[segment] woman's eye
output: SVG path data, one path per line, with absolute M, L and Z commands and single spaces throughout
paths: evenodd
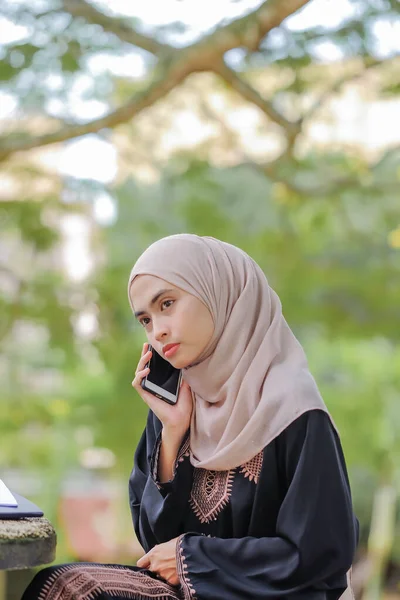
M 170 299 L 171 300 L 165 300 L 161 302 L 161 310 L 164 310 L 170 307 L 175 301 Z M 149 317 L 142 317 L 139 322 L 145 328 L 150 324 L 151 320 Z
M 174 301 L 172 300 L 166 300 L 164 301 L 163 301 L 161 305 L 163 309 L 164 308 L 167 308 L 172 305 Z

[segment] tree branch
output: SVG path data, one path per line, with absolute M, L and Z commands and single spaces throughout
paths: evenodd
M 210 44 L 215 52 L 221 56 L 229 50 L 241 46 L 255 51 L 264 37 L 272 29 L 280 25 L 283 20 L 307 4 L 311 0 L 266 0 L 257 10 L 226 25 L 219 28 L 198 42 L 188 47 L 204 47 Z M 63 0 L 63 10 L 75 17 L 82 17 L 88 22 L 100 25 L 104 30 L 116 35 L 120 40 L 139 47 L 157 56 L 161 56 L 179 51 L 168 44 L 164 44 L 136 31 L 133 27 L 127 25 L 123 18 L 113 18 L 101 12 L 85 0 Z
M 161 75 L 145 89 L 137 93 L 127 102 L 117 109 L 100 118 L 81 124 L 65 126 L 55 132 L 36 137 L 31 137 L 24 140 L 14 140 L 0 139 L 0 162 L 6 159 L 10 155 L 16 152 L 29 150 L 36 147 L 40 147 L 61 142 L 88 134 L 97 132 L 105 128 L 111 128 L 128 121 L 143 110 L 152 105 L 179 84 L 188 74 L 184 64 L 180 61 L 171 61 L 170 65 L 165 67 Z
M 115 35 L 122 41 L 141 48 L 156 56 L 163 56 L 175 50 L 172 46 L 157 41 L 150 37 L 136 31 L 132 26 L 128 26 L 123 18 L 114 18 L 103 13 L 84 0 L 63 0 L 62 6 L 64 11 L 75 17 L 83 17 L 88 23 L 100 25 L 104 30 Z
M 245 98 L 257 106 L 273 121 L 285 129 L 290 136 L 299 134 L 300 130 L 298 123 L 290 121 L 273 107 L 272 104 L 262 97 L 260 93 L 234 71 L 228 67 L 225 63 L 221 61 L 214 66 L 213 70 L 231 86 L 236 91 Z
M 215 31 L 201 40 L 196 45 L 200 47 L 209 46 L 212 48 L 213 54 L 221 57 L 225 52 L 238 47 L 246 48 L 253 51 L 258 49 L 260 43 L 267 33 L 282 23 L 282 21 L 310 2 L 310 0 L 267 0 L 261 4 L 259 8 L 251 13 L 232 22 L 225 26 L 219 28 Z
M 251 49 L 258 46 L 263 37 L 272 29 L 278 26 L 287 17 L 309 2 L 311 0 L 266 0 L 256 11 L 225 26 L 218 28 L 212 33 L 201 40 L 182 50 L 176 50 L 171 54 L 170 47 L 153 42 L 137 33 L 132 29 L 132 34 L 142 47 L 147 46 L 147 50 L 161 52 L 167 47 L 169 54 L 158 64 L 157 69 L 160 74 L 146 89 L 134 95 L 126 104 L 102 117 L 85 123 L 63 127 L 57 131 L 40 136 L 21 139 L 0 138 L 0 162 L 13 153 L 64 141 L 99 131 L 104 128 L 111 128 L 128 121 L 163 97 L 185 79 L 189 74 L 201 71 L 212 70 L 216 63 L 221 61 L 224 53 L 236 47 L 243 47 Z M 83 3 L 85 0 L 70 0 L 76 3 Z
M 262 173 L 268 177 L 272 181 L 282 183 L 290 190 L 296 193 L 301 193 L 294 183 L 282 178 L 277 171 L 276 168 L 280 164 L 282 157 L 287 153 L 284 152 L 272 161 L 263 164 L 258 163 L 249 156 L 246 151 L 242 147 L 241 152 L 243 160 L 235 168 L 245 166 Z M 237 139 L 235 134 L 223 119 L 216 115 L 207 102 L 207 101 L 200 98 L 200 108 L 205 116 L 220 126 L 223 133 L 226 137 L 231 145 L 236 146 Z

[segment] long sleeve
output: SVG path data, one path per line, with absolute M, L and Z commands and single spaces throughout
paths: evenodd
M 187 505 L 191 487 L 192 475 L 192 467 L 189 460 L 184 460 L 189 438 L 185 438 L 178 453 L 172 481 L 160 484 L 157 480 L 157 463 L 160 447 L 162 424 L 153 413 L 149 411 L 146 428 L 142 435 L 136 450 L 134 460 L 134 466 L 129 481 L 129 500 L 134 527 L 138 540 L 147 553 L 153 546 L 167 541 L 180 535 L 184 530 L 183 523 L 184 509 Z
M 348 477 L 340 442 L 327 415 L 321 411 L 315 410 L 302 415 L 274 441 L 279 477 L 277 484 L 282 490 L 282 501 L 277 518 L 275 536 L 263 537 L 263 525 L 260 521 L 260 534 L 234 539 L 226 539 L 188 533 L 180 537 L 177 551 L 178 567 L 185 599 L 211 600 L 217 598 L 228 598 L 232 600 L 258 599 L 335 600 L 341 596 L 346 587 L 346 572 L 351 566 L 357 543 L 357 522 L 353 513 Z M 262 515 L 262 506 L 253 508 Z M 257 502 L 263 502 L 260 495 Z M 262 485 L 262 475 L 258 485 Z

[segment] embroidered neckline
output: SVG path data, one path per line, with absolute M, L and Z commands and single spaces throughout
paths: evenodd
M 235 473 L 235 468 L 228 471 L 215 471 L 198 468 L 194 470 L 193 481 L 189 504 L 201 523 L 208 523 L 217 519 L 218 515 L 228 503 L 231 495 L 233 481 Z
M 192 510 L 201 523 L 209 523 L 216 520 L 221 512 L 229 503 L 232 491 L 232 487 L 236 471 L 244 475 L 249 481 L 254 482 L 257 486 L 261 472 L 263 461 L 263 450 L 249 461 L 237 468 L 224 471 L 218 471 L 199 468 L 195 468 L 193 472 L 193 480 L 189 503 Z
M 240 473 L 244 474 L 245 478 L 247 478 L 252 481 L 256 484 L 258 483 L 262 468 L 263 460 L 263 450 L 249 461 L 243 464 L 240 468 Z

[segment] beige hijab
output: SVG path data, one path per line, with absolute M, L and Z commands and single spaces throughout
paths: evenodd
M 182 234 L 164 238 L 151 245 L 139 258 L 131 272 L 128 287 L 129 300 L 133 309 L 129 291 L 132 281 L 140 274 L 154 275 L 196 296 L 208 307 L 214 320 L 215 330 L 210 343 L 194 365 L 184 369 L 183 376 L 190 386 L 194 397 L 194 406 L 190 431 L 191 463 L 196 467 L 215 470 L 227 470 L 243 464 L 255 456 L 297 418 L 307 411 L 314 409 L 327 410 L 308 367 L 305 353 L 283 317 L 279 298 L 269 285 L 263 271 L 245 252 L 234 246 L 210 237 Z

